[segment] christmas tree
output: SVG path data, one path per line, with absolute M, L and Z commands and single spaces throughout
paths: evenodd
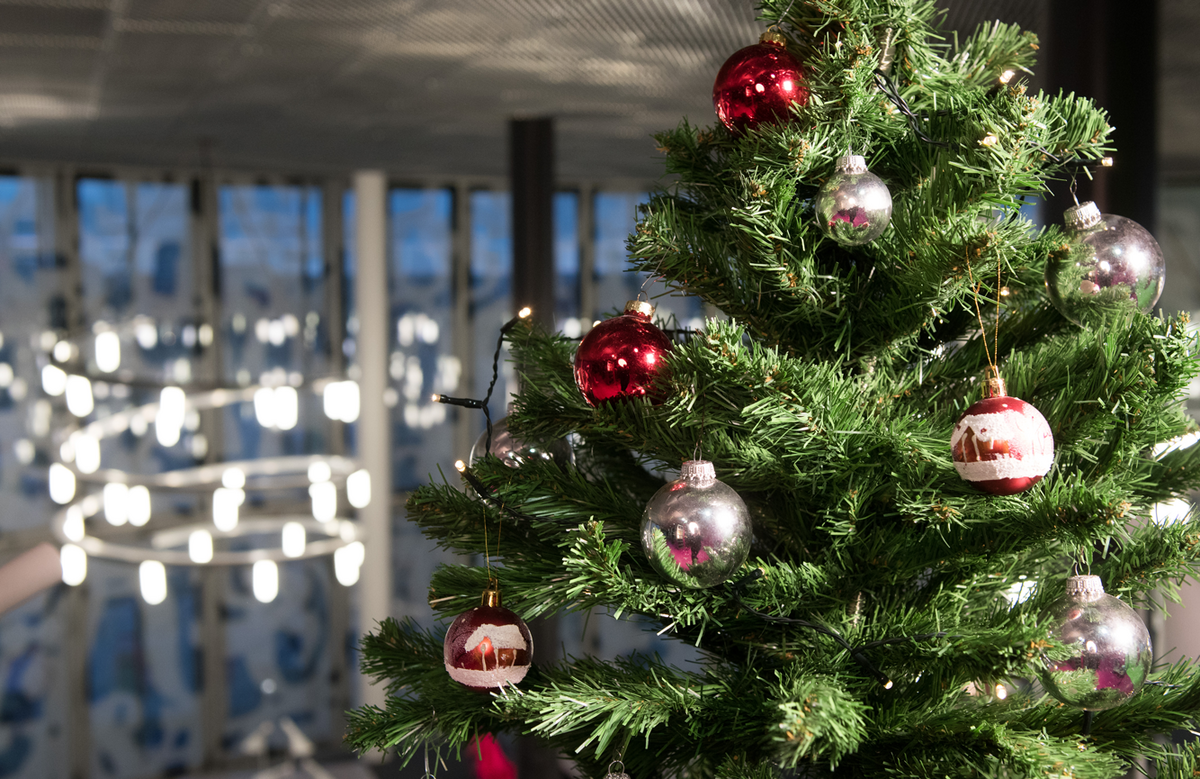
M 1021 209 L 1045 194 L 1048 182 L 1086 175 L 1110 153 L 1106 113 L 1082 96 L 1031 94 L 1024 85 L 1037 51 L 1036 37 L 998 22 L 963 40 L 939 34 L 934 3 L 915 0 L 766 0 L 764 42 L 733 56 L 717 80 L 720 121 L 707 128 L 686 123 L 657 137 L 674 183 L 645 206 L 628 245 L 632 267 L 722 311 L 700 331 L 659 333 L 639 306 L 600 325 L 580 344 L 517 319 L 504 330 L 522 381 L 504 440 L 515 461 L 479 456 L 461 476 L 421 488 L 408 503 L 410 518 L 448 550 L 490 557 L 488 564 L 443 567 L 430 583 L 430 601 L 443 616 L 475 615 L 448 640 L 406 622 L 387 621 L 363 641 L 363 670 L 389 685 L 388 705 L 352 712 L 347 739 L 358 748 L 394 748 L 404 757 L 457 748 L 486 733 L 531 734 L 598 778 L 619 758 L 630 776 L 758 777 L 818 773 L 858 776 L 1117 776 L 1144 759 L 1163 776 L 1193 776 L 1194 752 L 1162 740 L 1200 711 L 1200 678 L 1186 661 L 1152 663 L 1137 609 L 1159 610 L 1197 560 L 1200 522 L 1153 522 L 1153 507 L 1200 485 L 1200 447 L 1189 445 L 1181 398 L 1196 371 L 1186 319 L 1148 315 L 1162 283 L 1158 267 L 1134 267 L 1133 256 L 1158 251 L 1136 225 L 1081 207 L 1068 227 L 1035 227 Z M 499 590 L 505 607 L 525 620 L 573 609 L 642 615 L 704 657 L 696 667 L 671 668 L 654 657 L 564 658 L 551 647 L 528 668 L 527 636 L 518 620 L 498 633 L 479 632 L 480 593 Z M 570 435 L 574 454 L 539 457 Z

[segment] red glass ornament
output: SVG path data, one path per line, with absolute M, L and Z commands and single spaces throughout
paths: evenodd
M 953 461 L 960 476 L 977 488 L 994 495 L 1011 495 L 1024 491 L 1040 481 L 1053 464 L 1054 446 L 1052 432 L 1044 416 L 1031 404 L 1005 394 L 1002 381 L 993 378 L 989 383 L 990 396 L 970 406 L 956 424 L 951 440 Z
M 739 134 L 764 122 L 787 121 L 792 103 L 803 106 L 807 103 L 809 92 L 802 63 L 787 50 L 783 35 L 768 31 L 761 36 L 760 42 L 737 51 L 723 65 L 716 78 L 713 91 L 714 107 L 719 118 L 732 131 Z
M 531 634 L 525 622 L 513 612 L 500 606 L 499 591 L 490 589 L 483 593 L 483 604 L 458 616 L 447 631 L 444 642 L 444 659 L 446 670 L 452 679 L 475 690 L 485 691 L 520 682 L 528 672 L 532 660 L 533 646 Z
M 665 398 L 664 387 L 655 383 L 665 376 L 666 368 L 665 358 L 672 348 L 669 339 L 650 319 L 655 307 L 647 303 L 635 300 L 627 303 L 624 314 L 606 320 L 593 327 L 580 343 L 575 355 L 574 366 L 575 379 L 586 400 L 593 406 L 619 398 L 649 397 L 657 404 Z

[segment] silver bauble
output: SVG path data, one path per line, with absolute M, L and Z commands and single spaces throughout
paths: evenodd
M 652 565 L 663 577 L 679 585 L 692 588 L 712 587 L 726 580 L 743 565 L 749 553 L 752 537 L 752 527 L 747 506 L 734 490 L 715 478 L 715 471 L 712 462 L 697 460 L 683 462 L 680 478 L 662 487 L 647 504 L 641 524 L 642 545 Z
M 837 159 L 835 174 L 828 179 L 817 194 L 814 203 L 817 221 L 822 231 L 839 244 L 853 246 L 865 244 L 877 238 L 888 226 L 892 212 L 892 200 L 889 189 L 879 177 L 868 171 L 863 156 L 851 155 Z
M 1067 210 L 1064 216 L 1069 239 L 1066 252 L 1051 259 L 1046 270 L 1046 285 L 1052 303 L 1068 319 L 1076 324 L 1096 326 L 1132 311 L 1150 312 L 1160 297 L 1165 281 L 1165 265 L 1159 245 L 1152 235 L 1135 221 L 1119 216 L 1101 213 L 1094 202 L 1090 201 Z
M 1150 670 L 1153 655 L 1149 633 L 1141 618 L 1130 606 L 1105 593 L 1100 578 L 1096 576 L 1072 576 L 1067 581 L 1067 595 L 1052 608 L 1060 623 L 1053 635 L 1065 644 L 1077 648 L 1077 654 L 1069 659 L 1048 663 L 1041 676 L 1047 691 L 1061 702 L 1081 709 L 1095 711 L 1112 708 L 1134 695 L 1145 681 Z
M 505 465 L 515 468 L 530 460 L 537 459 L 552 461 L 564 466 L 574 464 L 574 452 L 567 439 L 559 439 L 543 447 L 536 444 L 529 444 L 515 437 L 510 431 L 506 417 L 492 424 L 490 453 L 498 457 Z M 488 452 L 487 433 L 486 428 L 480 435 L 470 450 L 467 464 L 472 465 Z

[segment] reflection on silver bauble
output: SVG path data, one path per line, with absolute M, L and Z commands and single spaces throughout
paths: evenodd
M 822 231 L 840 244 L 854 246 L 865 244 L 880 236 L 889 223 L 892 212 L 892 200 L 889 189 L 879 177 L 868 171 L 863 156 L 849 155 L 837 160 L 835 174 L 828 179 L 817 194 L 814 203 L 817 221 Z
M 694 588 L 712 587 L 728 579 L 745 561 L 749 553 L 752 537 L 752 527 L 747 506 L 733 489 L 716 479 L 713 464 L 707 460 L 684 461 L 679 479 L 662 487 L 647 504 L 641 524 L 642 545 L 653 567 L 665 578 L 679 585 Z
M 1146 680 L 1152 661 L 1151 638 L 1141 618 L 1130 606 L 1105 593 L 1100 578 L 1096 576 L 1074 576 L 1067 579 L 1067 596 L 1052 609 L 1060 624 L 1053 635 L 1065 644 L 1076 648 L 1077 654 L 1070 659 L 1048 663 L 1042 674 L 1042 680 L 1048 692 L 1063 703 L 1082 709 L 1095 711 L 1112 708 L 1134 695 Z
M 551 460 L 563 466 L 574 465 L 574 452 L 567 439 L 559 439 L 543 447 L 536 444 L 528 444 L 513 436 L 508 427 L 508 416 L 492 424 L 490 453 L 498 457 L 507 466 L 515 468 L 532 459 Z M 469 453 L 468 464 L 472 465 L 488 452 L 486 428 L 478 438 Z
M 1132 311 L 1150 312 L 1160 297 L 1165 281 L 1165 265 L 1159 245 L 1151 234 L 1136 222 L 1120 216 L 1100 213 L 1096 203 L 1090 201 L 1067 210 L 1064 217 L 1069 239 L 1066 252 L 1051 259 L 1046 269 L 1046 284 L 1051 301 L 1066 318 L 1077 324 L 1095 326 Z

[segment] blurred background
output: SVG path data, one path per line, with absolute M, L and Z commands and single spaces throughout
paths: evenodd
M 396 766 L 356 760 L 340 746 L 343 710 L 382 698 L 357 676 L 356 637 L 389 613 L 433 625 L 426 588 L 434 565 L 449 559 L 403 519 L 407 491 L 452 470 L 484 427 L 482 414 L 430 402 L 430 395 L 484 396 L 498 329 L 523 302 L 538 301 L 536 316 L 573 337 L 638 293 L 645 279 L 624 271 L 625 241 L 647 192 L 667 183 L 652 135 L 681 121 L 712 125 L 711 81 L 723 61 L 764 29 L 746 0 L 0 0 L 0 565 L 49 542 L 54 554 L 23 558 L 25 584 L 49 584 L 0 616 L 0 777 L 244 776 L 293 760 L 273 775 L 395 776 Z M 1148 0 L 1132 10 L 1111 0 L 940 0 L 950 32 L 998 19 L 1038 32 L 1042 50 L 1033 88 L 1088 93 L 1114 114 L 1115 167 L 1079 184 L 1079 195 L 1153 230 L 1167 258 L 1164 312 L 1200 310 L 1200 22 L 1200 6 L 1188 0 Z M 658 652 L 683 663 L 689 656 L 638 625 L 572 615 L 551 624 L 538 654 Z M 243 513 L 242 531 L 217 537 L 217 553 L 272 551 L 273 560 L 220 567 L 187 531 L 228 511 Z M 1200 643 L 1179 618 L 1156 626 L 1156 648 L 1192 655 Z M 696 328 L 707 312 L 695 299 L 662 297 L 658 314 Z M 1064 186 L 1032 212 L 1044 223 L 1058 223 L 1070 197 Z M 503 362 L 491 414 L 502 417 L 514 377 Z M 136 552 L 122 560 L 88 551 L 91 536 Z M 165 421 L 172 387 L 184 391 L 177 421 Z M 149 497 L 104 488 L 110 483 L 149 484 Z M 284 523 L 309 528 L 289 554 Z M 359 469 L 371 475 L 366 496 L 347 476 Z M 1166 523 L 1190 507 L 1176 504 L 1153 517 Z M 531 222 L 549 241 L 521 238 Z M 173 484 L 161 474 L 179 471 L 193 481 Z

